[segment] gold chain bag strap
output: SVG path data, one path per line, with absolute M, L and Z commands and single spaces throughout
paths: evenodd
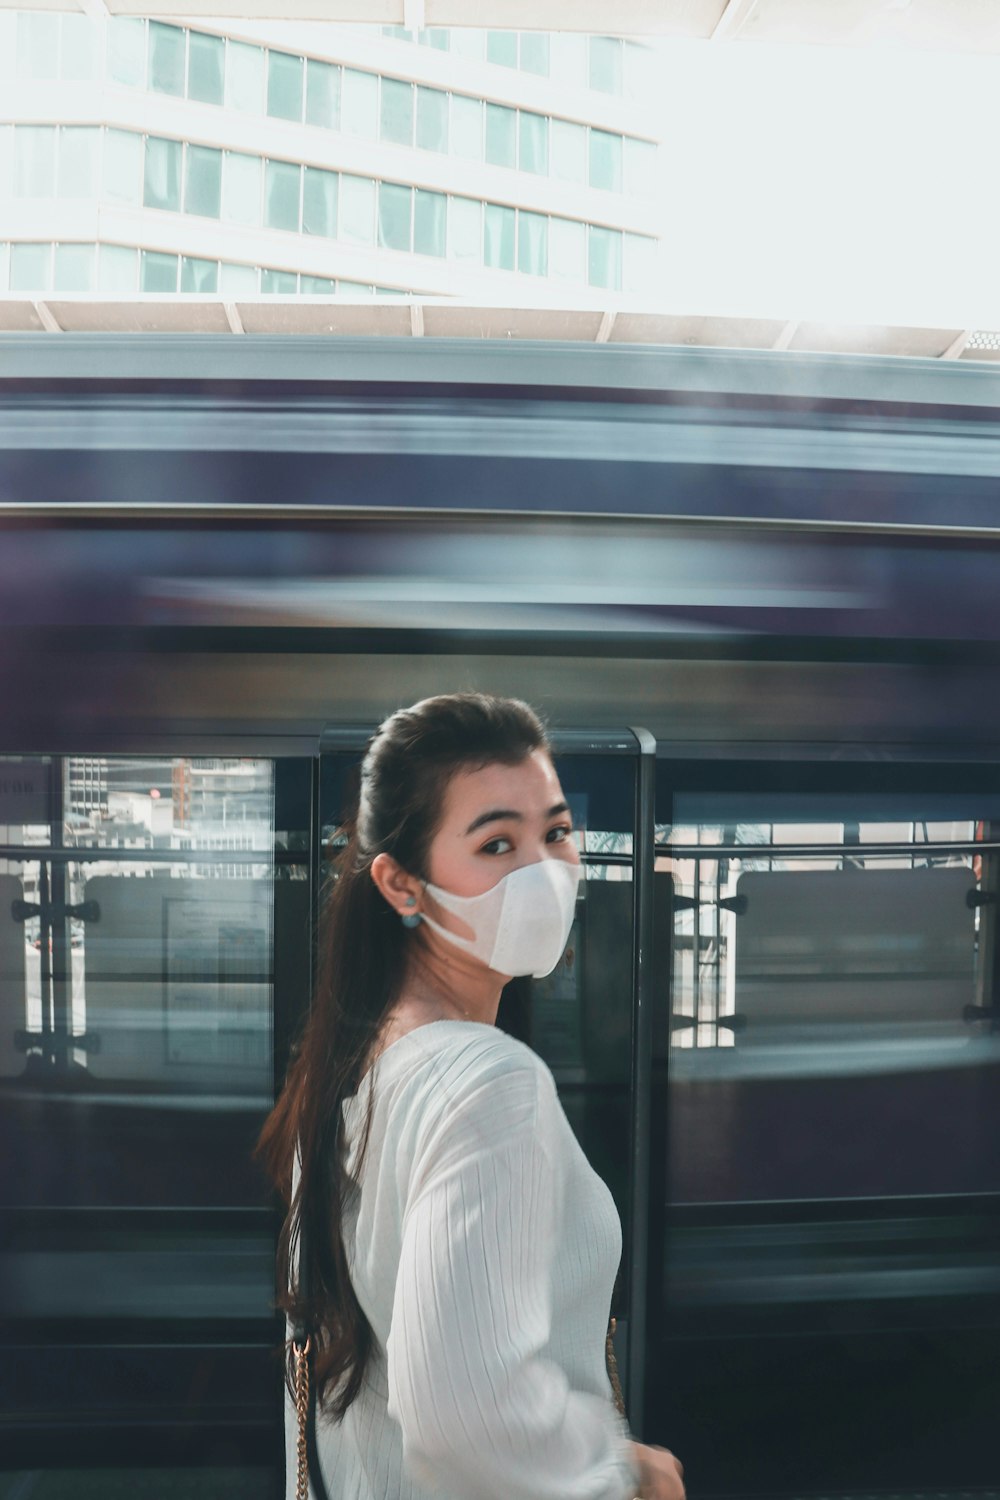
M 315 1341 L 305 1322 L 299 1322 L 293 1330 L 292 1347 L 295 1370 L 295 1401 L 297 1417 L 296 1477 L 295 1500 L 309 1500 L 311 1479 L 314 1500 L 330 1500 L 321 1472 L 316 1441 L 316 1388 L 309 1356 L 314 1351 Z M 308 1273 L 307 1269 L 305 1229 L 300 1218 L 299 1231 L 299 1288 L 304 1300 L 308 1300 Z

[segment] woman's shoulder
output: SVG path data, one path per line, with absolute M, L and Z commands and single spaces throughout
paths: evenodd
M 462 1115 L 470 1122 L 486 1122 L 501 1117 L 507 1130 L 520 1118 L 535 1119 L 541 1100 L 547 1100 L 556 1088 L 548 1065 L 530 1046 L 492 1025 L 468 1021 L 442 1022 L 427 1024 L 410 1034 L 420 1058 L 409 1078 L 415 1091 L 421 1095 L 429 1114 L 439 1118 Z

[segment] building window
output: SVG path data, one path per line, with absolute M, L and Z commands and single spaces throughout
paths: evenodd
M 463 95 L 451 95 L 451 130 L 452 156 L 479 161 L 483 160 L 483 101 Z
M 625 233 L 624 238 L 624 256 L 622 280 L 623 288 L 626 292 L 646 291 L 653 289 L 655 278 L 657 241 L 652 237 Z
M 589 181 L 591 187 L 612 191 L 620 192 L 622 187 L 622 136 L 592 128 L 590 132 Z
M 58 148 L 58 194 L 60 199 L 93 198 L 97 195 L 98 129 L 94 127 L 64 127 L 60 128 Z
M 226 77 L 225 102 L 227 106 L 248 113 L 263 113 L 264 95 L 264 50 L 260 47 L 229 40 L 226 51 Z
M 52 126 L 16 126 L 14 134 L 14 192 L 16 197 L 53 197 L 55 193 L 56 173 L 56 129 Z
M 517 68 L 517 33 L 505 31 L 489 31 L 487 35 L 487 60 L 492 63 L 511 68 Z
M 47 291 L 51 289 L 51 245 L 40 243 L 12 243 L 10 250 L 9 287 L 11 291 Z
M 380 139 L 394 143 L 413 145 L 413 84 L 383 77 L 381 84 Z
M 450 50 L 455 55 L 479 62 L 484 61 L 486 36 L 481 29 L 468 27 L 456 27 L 450 35 Z
M 331 295 L 335 293 L 336 285 L 334 279 L 302 274 L 300 278 L 300 290 L 303 295 Z
M 380 247 L 409 252 L 411 245 L 412 188 L 406 186 L 383 182 L 379 186 L 378 203 L 378 243 Z
M 418 39 L 421 44 L 427 45 L 435 49 L 447 51 L 450 49 L 450 35 L 448 29 L 438 27 L 436 28 L 428 28 L 419 32 Z
M 342 123 L 344 131 L 355 136 L 374 140 L 377 135 L 378 113 L 378 80 L 376 76 L 345 67 L 343 74 L 343 98 Z
M 297 292 L 297 274 L 293 272 L 268 269 L 261 269 L 260 291 L 265 294 L 293 294 Z
M 485 234 L 484 259 L 487 267 L 511 271 L 515 269 L 515 246 L 516 212 L 513 208 L 501 205 L 485 204 Z
M 180 212 L 181 142 L 150 136 L 146 140 L 143 204 L 148 207 Z
M 656 190 L 656 166 L 657 148 L 654 143 L 625 137 L 624 146 L 623 177 L 624 191 L 630 196 L 640 197 L 653 195 Z
M 54 267 L 54 290 L 69 292 L 86 292 L 91 290 L 94 284 L 96 263 L 96 246 L 87 244 L 60 244 L 55 246 Z
M 375 183 L 370 179 L 341 173 L 340 185 L 339 220 L 341 239 L 350 242 L 369 245 L 374 242 Z
M 305 167 L 303 207 L 303 232 L 332 238 L 337 234 L 337 173 L 310 167 Z
M 549 277 L 581 285 L 587 281 L 587 258 L 586 225 L 580 222 L 553 217 L 549 222 Z
M 149 86 L 151 90 L 183 98 L 185 91 L 185 53 L 186 33 L 181 28 L 150 20 L 149 27 Z
M 444 152 L 448 151 L 448 96 L 445 92 L 425 87 L 417 87 L 416 136 L 417 146 L 423 149 Z
M 22 11 L 17 18 L 17 76 L 38 79 L 53 79 L 57 77 L 59 45 L 59 15 Z
M 340 118 L 341 71 L 340 67 L 308 58 L 306 66 L 306 123 L 330 129 L 340 129 Z
M 584 126 L 561 120 L 553 120 L 551 132 L 551 174 L 561 180 L 579 184 L 586 184 L 588 176 L 587 130 Z
M 622 91 L 622 42 L 620 38 L 592 36 L 589 39 L 589 83 L 591 88 L 604 93 L 620 95 Z
M 243 264 L 222 262 L 220 269 L 220 288 L 222 295 L 232 298 L 257 295 L 258 290 L 258 273 L 256 267 Z
M 573 88 L 586 88 L 588 83 L 587 35 L 579 33 L 557 32 L 550 35 L 550 76 L 559 84 Z
M 452 197 L 449 204 L 448 223 L 448 255 L 450 259 L 480 264 L 482 260 L 482 202 L 464 197 Z
M 178 256 L 144 250 L 141 254 L 140 290 L 146 292 L 163 292 L 174 293 L 177 289 L 178 265 Z
M 218 261 L 188 257 L 183 257 L 181 264 L 181 274 L 180 289 L 182 293 L 192 293 L 213 294 L 218 291 Z
M 517 113 L 514 109 L 494 104 L 486 104 L 486 161 L 492 164 L 512 168 L 516 166 L 516 139 Z
M 549 35 L 544 32 L 522 32 L 519 39 L 520 45 L 519 65 L 522 70 L 543 76 L 549 76 Z
M 103 190 L 106 198 L 133 206 L 139 206 L 142 198 L 142 163 L 143 143 L 141 135 L 121 130 L 107 129 L 105 133 Z
M 547 275 L 547 218 L 542 215 L 521 210 L 518 214 L 518 270 L 524 273 L 540 276 Z
M 548 119 L 540 115 L 523 111 L 519 111 L 519 162 L 520 170 L 539 174 L 548 174 Z
M 242 153 L 226 152 L 223 179 L 222 204 L 222 217 L 226 222 L 248 226 L 258 226 L 261 221 L 261 173 L 262 163 L 259 157 Z
M 207 34 L 191 32 L 189 46 L 189 78 L 188 89 L 189 97 L 195 100 L 218 105 L 224 103 L 225 43 L 223 38 Z
M 130 87 L 144 88 L 146 79 L 146 54 L 145 21 L 137 18 L 114 17 L 108 21 L 107 44 L 107 71 L 109 80 Z
M 590 285 L 617 291 L 621 289 L 621 276 L 622 236 L 621 232 L 598 226 L 590 225 L 589 234 L 588 281 Z
M 96 25 L 89 17 L 80 15 L 64 15 L 61 19 L 60 77 L 68 81 L 95 81 L 99 76 L 98 53 L 99 32 Z
M 221 150 L 188 144 L 187 155 L 184 208 L 186 213 L 214 218 L 220 218 L 221 208 L 222 155 Z
M 300 225 L 300 186 L 301 168 L 296 164 L 280 161 L 267 161 L 265 168 L 265 227 L 298 232 Z
M 446 252 L 446 198 L 444 194 L 417 189 L 415 195 L 414 218 L 414 251 L 419 254 L 444 258 Z
M 269 116 L 294 121 L 301 121 L 303 110 L 303 58 L 271 50 L 268 55 L 268 75 L 267 112 Z
M 111 292 L 117 295 L 131 294 L 136 291 L 138 278 L 138 252 L 135 248 L 112 245 L 101 245 L 99 250 L 98 281 L 99 290 Z

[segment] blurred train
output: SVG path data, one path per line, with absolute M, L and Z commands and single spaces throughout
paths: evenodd
M 431 693 L 473 687 L 525 697 L 548 716 L 587 865 L 574 933 L 553 977 L 506 991 L 498 1023 L 534 1045 L 552 1068 L 567 1115 L 619 1204 L 626 1246 L 614 1299 L 620 1368 L 633 1432 L 679 1453 L 692 1497 L 1000 1491 L 993 1422 L 1000 1394 L 1000 1023 L 996 929 L 1000 827 L 1000 377 L 988 364 L 719 350 L 436 340 L 3 335 L 0 371 L 0 1226 L 0 1420 L 8 1471 L 98 1464 L 208 1476 L 239 1469 L 240 1494 L 282 1495 L 280 1325 L 270 1308 L 278 1208 L 248 1158 L 308 1003 L 321 893 L 367 736 L 386 711 Z

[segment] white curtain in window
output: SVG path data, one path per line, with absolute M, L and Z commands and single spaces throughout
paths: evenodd
M 225 152 L 223 167 L 222 218 L 225 222 L 247 226 L 259 226 L 261 221 L 261 185 L 262 163 L 260 157 L 236 152 Z
M 462 197 L 452 197 L 449 202 L 448 225 L 448 254 L 450 259 L 480 264 L 482 260 L 482 202 Z

